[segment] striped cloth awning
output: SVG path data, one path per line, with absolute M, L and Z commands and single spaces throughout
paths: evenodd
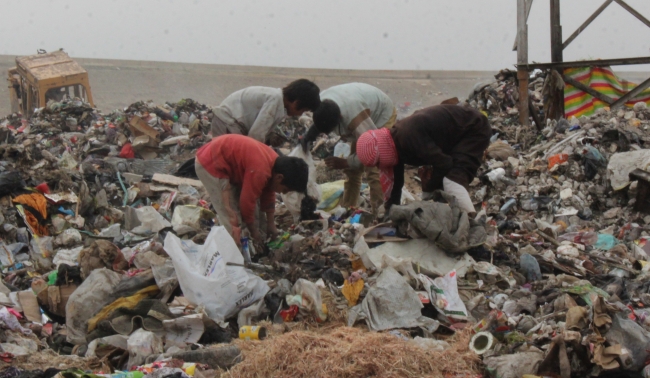
M 626 93 L 635 88 L 637 84 L 627 81 L 616 76 L 610 67 L 585 67 L 583 68 L 573 68 L 564 70 L 564 75 L 572 78 L 587 86 L 616 100 Z M 608 104 L 586 93 L 565 82 L 564 96 L 565 116 L 567 119 L 573 116 L 577 117 L 592 115 L 597 109 L 609 106 Z M 650 87 L 624 104 L 629 107 L 633 106 L 636 102 L 644 102 L 650 105 Z

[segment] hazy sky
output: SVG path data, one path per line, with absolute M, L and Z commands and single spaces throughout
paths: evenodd
M 35 53 L 38 48 L 53 50 L 62 47 L 75 57 L 294 67 L 360 69 L 494 70 L 510 67 L 516 62 L 516 53 L 511 51 L 516 32 L 516 0 L 237 0 L 231 1 L 195 0 L 2 0 L 5 16 L 0 24 L 0 54 L 19 55 Z M 650 56 L 650 29 L 614 2 L 565 51 L 564 60 Z M 529 21 L 529 57 L 531 61 L 550 62 L 549 0 L 535 0 Z M 562 0 L 562 26 L 565 40 L 604 0 Z M 625 0 L 649 19 L 650 0 Z M 647 71 L 650 67 L 629 67 Z

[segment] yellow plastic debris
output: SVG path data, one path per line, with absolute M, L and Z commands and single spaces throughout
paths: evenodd
M 360 279 L 351 284 L 346 278 L 342 289 L 342 293 L 348 301 L 349 306 L 353 306 L 357 304 L 360 294 L 364 287 L 364 283 L 363 279 Z

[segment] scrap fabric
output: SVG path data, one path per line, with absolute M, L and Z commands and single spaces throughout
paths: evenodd
M 574 79 L 583 84 L 615 100 L 616 100 L 637 86 L 637 84 L 628 81 L 617 76 L 610 67 L 584 67 L 582 68 L 573 68 L 564 70 L 564 75 Z M 577 88 L 568 83 L 565 83 L 564 95 L 565 115 L 567 119 L 571 117 L 590 116 L 598 109 L 609 106 L 608 104 Z M 643 91 L 625 104 L 626 106 L 631 107 L 638 102 L 644 102 L 650 105 L 650 88 Z

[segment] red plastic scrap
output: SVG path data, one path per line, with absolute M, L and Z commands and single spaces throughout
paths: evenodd
M 6 363 L 10 363 L 14 359 L 14 355 L 10 353 L 4 352 L 6 353 L 0 353 L 0 360 L 1 360 Z
M 122 148 L 119 156 L 122 158 L 127 159 L 131 159 L 135 158 L 135 153 L 130 143 L 126 143 Z
M 50 194 L 50 189 L 47 183 L 45 181 L 34 188 L 43 194 Z

